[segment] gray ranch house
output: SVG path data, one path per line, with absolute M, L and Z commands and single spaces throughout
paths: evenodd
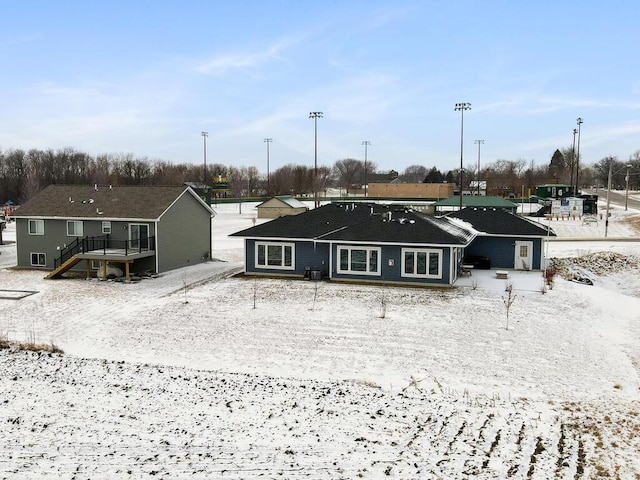
M 59 277 L 69 270 L 85 271 L 87 276 L 101 274 L 106 279 L 107 263 L 121 267 L 128 281 L 130 274 L 146 272 L 160 273 L 209 260 L 211 256 L 213 211 L 191 188 L 182 186 L 106 186 L 50 185 L 13 213 L 16 223 L 17 267 L 48 270 L 47 278 Z
M 251 275 L 286 276 L 317 279 L 328 278 L 334 281 L 354 281 L 378 283 L 409 284 L 452 285 L 457 277 L 465 249 L 475 236 L 475 232 L 453 219 L 429 216 L 403 207 L 352 202 L 354 203 L 332 203 L 295 216 L 284 216 L 233 234 L 245 238 L 245 273 Z

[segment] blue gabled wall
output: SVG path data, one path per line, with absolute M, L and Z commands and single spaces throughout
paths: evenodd
M 533 252 L 532 269 L 537 270 L 541 269 L 542 252 L 543 240 L 539 237 L 504 237 L 478 236 L 473 241 L 465 250 L 465 255 L 470 256 L 472 255 L 485 256 L 490 259 L 490 267 L 493 269 L 501 268 L 514 269 L 515 247 L 515 241 L 533 241 Z

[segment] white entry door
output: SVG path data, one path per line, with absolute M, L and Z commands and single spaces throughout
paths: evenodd
M 515 250 L 514 269 L 519 270 L 532 270 L 533 248 L 533 241 L 515 241 Z

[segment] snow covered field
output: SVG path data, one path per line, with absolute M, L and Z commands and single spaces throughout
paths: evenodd
M 14 292 L 1 295 L 0 335 L 16 340 L 53 342 L 65 350 L 64 356 L 0 350 L 0 478 L 403 478 L 537 478 L 541 479 L 640 478 L 640 278 L 637 265 L 640 242 L 614 240 L 638 237 L 630 222 L 639 212 L 614 210 L 605 242 L 603 222 L 584 226 L 578 221 L 551 221 L 560 238 L 549 243 L 550 257 L 587 258 L 595 286 L 580 285 L 557 277 L 553 289 L 543 292 L 540 272 L 514 272 L 510 275 L 515 294 L 507 330 L 504 281 L 478 270 L 453 289 L 396 288 L 266 279 L 255 280 L 233 275 L 242 269 L 242 240 L 226 236 L 254 224 L 253 205 L 215 205 L 213 257 L 219 260 L 131 284 L 78 280 L 45 281 L 41 272 L 9 270 L 15 263 L 15 244 L 0 246 L 0 289 L 38 292 L 16 301 Z M 596 252 L 614 252 L 620 260 L 614 273 Z M 11 240 L 14 233 L 10 225 L 3 238 Z

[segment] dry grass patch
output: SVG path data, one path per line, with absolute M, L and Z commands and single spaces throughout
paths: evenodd
M 0 350 L 5 349 L 11 349 L 15 351 L 24 351 L 41 352 L 62 354 L 65 352 L 53 342 L 49 343 L 23 342 L 18 342 L 10 341 L 7 336 L 0 336 Z

